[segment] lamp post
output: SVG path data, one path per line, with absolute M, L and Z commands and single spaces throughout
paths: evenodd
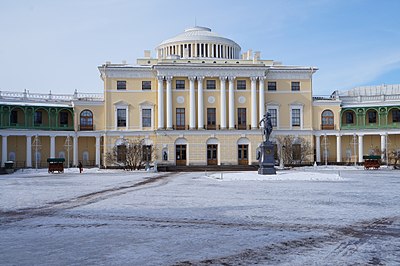
M 71 141 L 71 137 L 68 135 L 65 141 L 64 147 L 67 149 L 67 167 L 69 170 L 70 160 L 70 153 Z
M 41 146 L 40 140 L 38 134 L 36 134 L 33 142 L 33 146 L 35 150 L 35 168 L 37 171 L 38 167 L 38 151 L 40 150 Z

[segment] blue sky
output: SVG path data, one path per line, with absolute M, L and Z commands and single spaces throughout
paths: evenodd
M 135 63 L 137 58 L 143 56 L 143 51 L 149 49 L 155 55 L 154 48 L 161 42 L 180 33 L 186 28 L 193 26 L 196 19 L 197 25 L 209 27 L 220 35 L 233 39 L 242 47 L 242 52 L 247 50 L 260 51 L 263 59 L 272 59 L 288 65 L 314 66 L 319 68 L 313 79 L 314 95 L 328 95 L 337 89 L 344 90 L 363 85 L 400 84 L 400 1 L 392 0 L 375 1 L 371 0 L 256 1 L 216 0 L 191 1 L 179 0 L 160 1 L 152 0 L 140 1 L 118 0 L 103 1 L 99 0 L 60 0 L 26 1 L 2 0 L 0 4 L 0 90 L 13 91 L 50 92 L 71 94 L 76 89 L 80 92 L 102 92 L 103 88 L 97 67 L 106 61 Z

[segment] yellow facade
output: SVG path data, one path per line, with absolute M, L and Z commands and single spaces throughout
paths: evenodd
M 344 163 L 361 162 L 363 155 L 374 153 L 383 154 L 383 150 L 400 149 L 400 138 L 396 128 L 399 122 L 393 107 L 379 108 L 381 98 L 377 101 L 369 104 L 373 110 L 379 110 L 378 122 L 393 120 L 392 129 L 369 129 L 378 123 L 367 115 L 362 116 L 367 123 L 359 122 L 360 116 L 370 109 L 361 101 L 363 94 L 336 94 L 329 97 L 313 97 L 312 77 L 318 68 L 287 66 L 275 61 L 260 59 L 260 53 L 241 52 L 240 46 L 231 40 L 214 35 L 210 37 L 208 28 L 196 27 L 188 30 L 191 34 L 184 33 L 164 42 L 156 48 L 157 57 L 152 59 L 147 52 L 144 58 L 139 58 L 136 65 L 106 63 L 98 67 L 104 84 L 103 91 L 96 95 L 76 93 L 68 99 L 54 101 L 47 99 L 45 106 L 40 107 L 43 101 L 27 102 L 37 111 L 48 108 L 73 108 L 73 115 L 68 117 L 67 125 L 71 124 L 73 130 L 66 128 L 51 129 L 47 131 L 35 126 L 31 131 L 3 128 L 0 132 L 2 139 L 0 143 L 2 162 L 12 159 L 28 167 L 33 167 L 36 162 L 36 150 L 40 153 L 39 162 L 44 165 L 48 157 L 69 157 L 71 166 L 81 161 L 86 165 L 111 166 L 106 160 L 107 154 L 117 146 L 138 138 L 143 139 L 143 145 L 154 146 L 157 164 L 172 165 L 199 165 L 216 164 L 220 165 L 257 164 L 257 150 L 263 138 L 259 122 L 267 111 L 272 114 L 274 127 L 270 140 L 276 144 L 278 156 L 284 147 L 278 140 L 285 136 L 293 136 L 294 146 L 301 137 L 311 144 L 312 153 L 307 157 L 307 163 Z M 17 121 L 8 127 L 20 127 L 29 111 L 21 106 L 14 108 Z M 208 51 L 197 51 L 193 43 L 204 42 Z M 353 117 L 347 117 L 342 108 L 358 114 Z M 49 124 L 50 115 L 45 115 L 40 123 Z M 216 43 L 223 48 L 225 52 L 213 50 Z M 39 151 L 35 145 L 38 139 L 40 143 Z M 26 93 L 20 99 L 30 99 Z M 366 127 L 360 131 L 355 125 Z M 5 113 L 8 107 L 3 107 Z M 5 100 L 7 95 L 2 93 Z

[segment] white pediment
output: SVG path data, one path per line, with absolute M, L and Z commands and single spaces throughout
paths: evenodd
M 144 101 L 140 103 L 139 102 L 139 106 L 154 106 L 155 104 L 149 101 Z
M 127 106 L 131 105 L 127 102 L 122 100 L 120 101 L 118 101 L 113 104 L 116 106 Z
M 304 103 L 297 101 L 295 101 L 291 103 L 288 105 L 295 106 L 304 106 Z
M 270 101 L 266 103 L 266 106 L 280 106 L 280 103 L 274 101 Z

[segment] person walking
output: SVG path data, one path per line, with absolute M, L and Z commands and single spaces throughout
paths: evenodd
M 83 166 L 81 162 L 79 162 L 78 167 L 81 174 L 83 170 Z

